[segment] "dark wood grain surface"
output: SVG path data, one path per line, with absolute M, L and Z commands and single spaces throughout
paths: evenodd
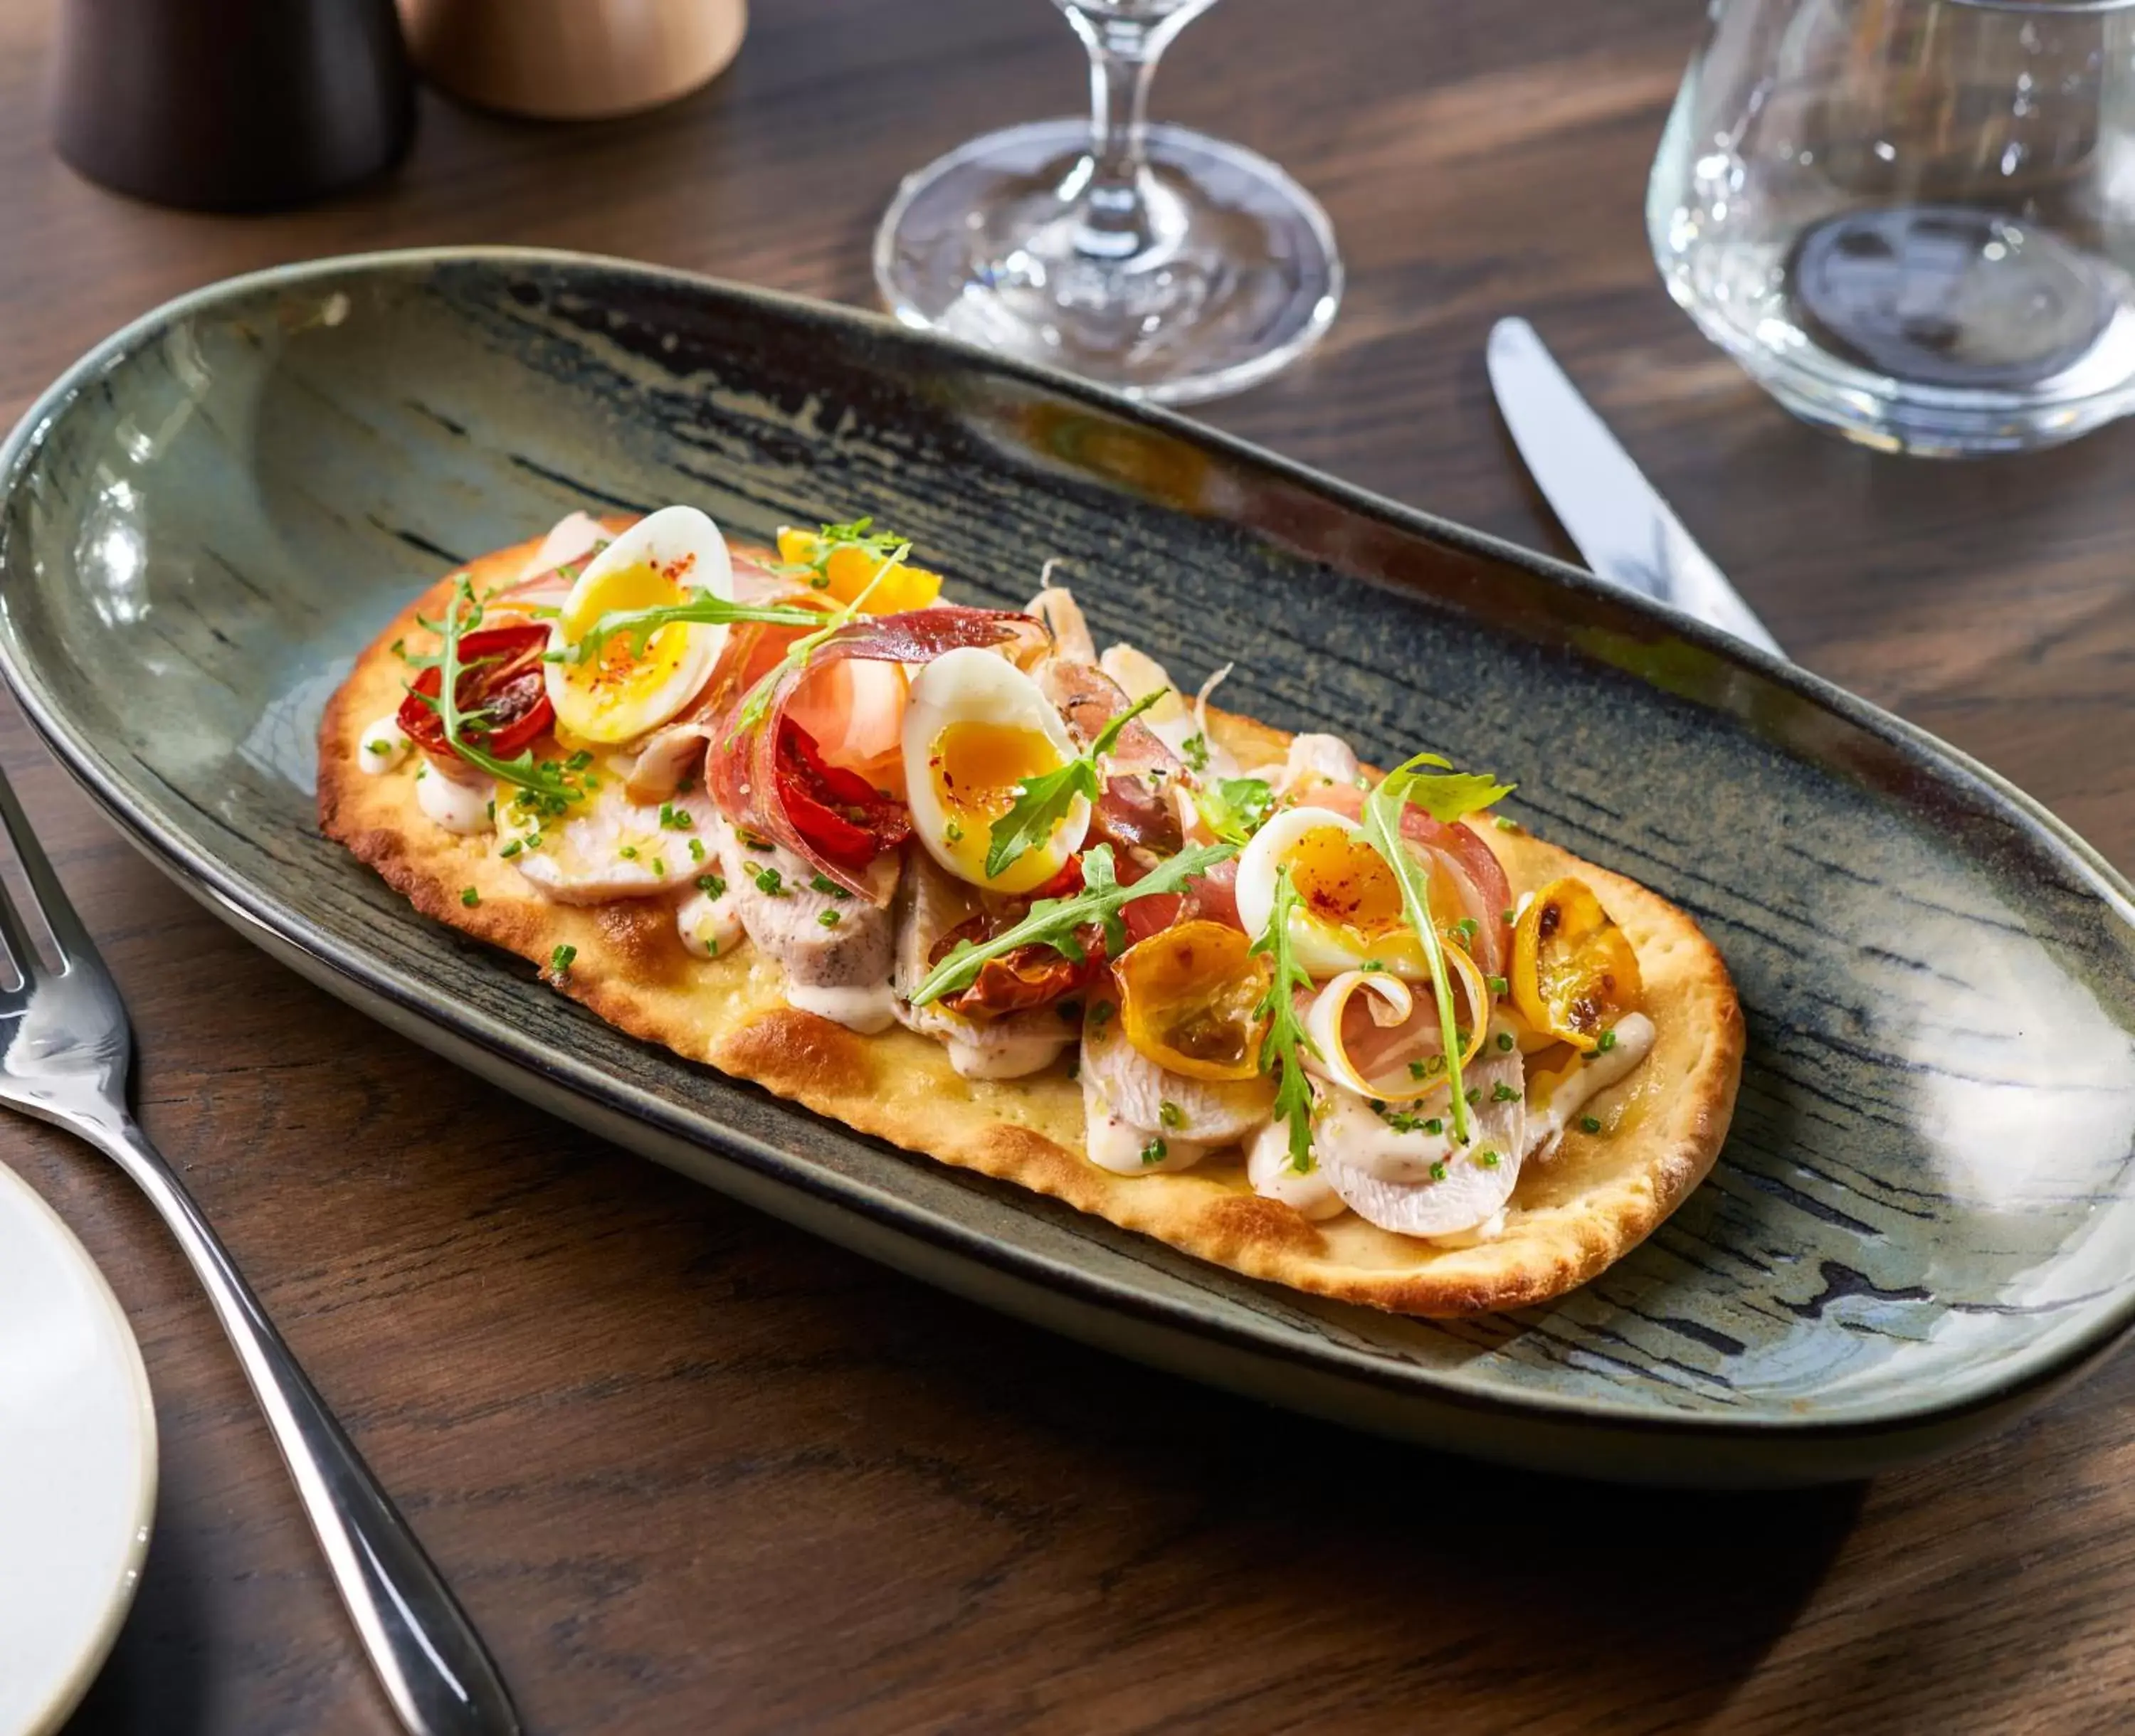
M 2063 1729 L 2124 1728 L 2135 1687 L 2135 1363 L 2125 1359 L 1994 1444 L 1876 1486 L 1771 1498 L 1645 1495 L 1478 1469 L 1269 1414 L 1068 1345 L 930 1292 L 550 1122 L 366 1022 L 254 953 L 125 848 L 7 710 L 0 747 L 136 1012 L 143 1113 L 491 1641 L 535 1730 L 631 1734 L 816 1729 Z M 2134 868 L 2135 427 L 2043 456 L 1954 469 L 1873 457 L 1794 425 L 1699 340 L 1658 287 L 1640 222 L 1644 171 L 1702 9 L 1693 0 L 1229 0 L 1182 39 L 1156 107 L 1277 156 L 1326 201 L 1352 268 L 1350 299 L 1318 356 L 1209 419 L 1349 479 L 1538 546 L 1567 552 L 1499 433 L 1480 360 L 1491 319 L 1527 312 L 1778 635 L 1808 665 L 1951 739 L 2042 797 L 2124 869 Z M 426 99 L 414 155 L 389 182 L 323 207 L 273 219 L 211 219 L 142 208 L 82 183 L 46 149 L 51 4 L 0 3 L 0 404 L 10 418 L 80 349 L 167 295 L 226 273 L 330 251 L 502 240 L 625 254 L 835 298 L 868 300 L 867 238 L 899 174 L 980 128 L 1074 107 L 1082 74 L 1067 30 L 1041 0 L 764 0 L 742 59 L 715 87 L 662 114 L 582 129 L 522 125 Z M 164 1435 L 158 1527 L 140 1598 L 75 1732 L 382 1732 L 390 1728 L 239 1373 L 176 1254 L 121 1180 L 56 1134 L 7 1121 L 0 1152 L 55 1203 L 107 1269 L 142 1338 Z

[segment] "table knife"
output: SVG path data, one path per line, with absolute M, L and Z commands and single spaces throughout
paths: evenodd
M 1691 535 L 1563 371 L 1527 321 L 1515 317 L 1498 320 L 1490 332 L 1486 355 L 1488 372 L 1502 417 L 1534 481 L 1596 578 L 1682 612 L 1779 657 L 1785 655 L 1770 633 Z

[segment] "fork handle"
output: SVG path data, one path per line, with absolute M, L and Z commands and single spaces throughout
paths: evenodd
M 401 1722 L 414 1736 L 514 1736 L 521 1728 L 502 1680 L 477 1633 L 432 1563 L 303 1370 L 175 1173 L 131 1118 L 75 1126 L 124 1168 L 164 1220 L 206 1289 L 264 1412 L 370 1662 Z

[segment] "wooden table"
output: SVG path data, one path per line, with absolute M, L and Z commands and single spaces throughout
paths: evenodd
M 0 745 L 138 1016 L 143 1112 L 486 1632 L 535 1730 L 629 1732 L 930 1729 L 2073 1729 L 2126 1718 L 2135 1667 L 2135 1361 L 2126 1358 L 2002 1440 L 1916 1475 L 1788 1497 L 1643 1495 L 1478 1469 L 1268 1413 L 1059 1342 L 929 1291 L 550 1122 L 366 1022 L 253 952 L 134 856 L 52 766 L 9 709 Z M 1333 338 L 1311 361 L 1210 419 L 1360 483 L 1542 547 L 1566 549 L 1498 432 L 1480 355 L 1493 317 L 1526 311 L 1783 641 L 1808 665 L 1944 735 L 2038 794 L 2125 868 L 2135 866 L 2134 426 L 2046 455 L 1957 468 L 1876 457 L 1793 424 L 1698 339 L 1658 288 L 1640 222 L 1644 172 L 1702 8 L 1689 0 L 1353 0 L 1335 7 L 1232 0 L 1182 39 L 1157 107 L 1279 157 L 1327 202 L 1353 278 Z M 868 300 L 867 239 L 898 174 L 980 129 L 1075 106 L 1078 53 L 1042 0 L 766 0 L 740 61 L 714 88 L 661 114 L 576 130 L 514 123 L 426 100 L 414 156 L 385 185 L 315 210 L 260 220 L 146 210 L 78 181 L 45 147 L 51 4 L 4 0 L 0 31 L 0 407 L 9 417 L 85 346 L 168 295 L 223 274 L 312 254 L 422 243 L 513 240 L 629 254 L 831 297 Z M 107 1269 L 142 1338 L 163 1426 L 162 1498 L 142 1594 L 76 1732 L 366 1732 L 390 1728 L 247 1390 L 179 1258 L 120 1178 L 52 1134 L 7 1120 L 0 1153 L 56 1203 Z

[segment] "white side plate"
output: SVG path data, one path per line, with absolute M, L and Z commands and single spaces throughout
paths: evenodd
M 109 1651 L 132 1599 L 148 1549 L 157 1486 L 157 1433 L 150 1390 L 137 1344 L 120 1306 L 85 1250 L 54 1212 L 14 1173 L 0 1165 L 0 1736 L 41 1736 L 57 1729 L 77 1704 Z

